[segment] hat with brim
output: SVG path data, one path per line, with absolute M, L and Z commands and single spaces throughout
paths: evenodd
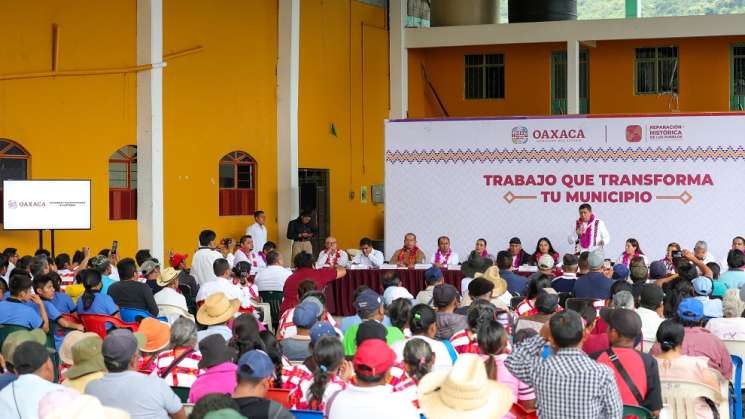
M 203 358 L 198 363 L 198 368 L 205 369 L 227 362 L 231 362 L 235 359 L 237 352 L 235 349 L 228 345 L 223 336 L 219 334 L 213 334 L 205 337 L 199 342 L 198 347 Z
M 141 351 L 150 353 L 159 351 L 168 346 L 170 339 L 170 326 L 166 323 L 151 317 L 146 317 L 140 323 L 137 331 L 146 337 L 146 343 L 142 346 Z
M 493 261 L 489 258 L 478 255 L 474 252 L 472 252 L 467 261 L 461 264 L 461 271 L 464 277 L 473 278 L 476 273 L 482 273 L 489 267 L 493 265 Z
M 41 329 L 34 329 L 32 330 L 19 330 L 9 334 L 2 345 L 1 352 L 6 361 L 12 362 L 13 356 L 17 347 L 23 343 L 29 341 L 34 341 L 42 345 L 46 345 L 47 337 L 46 333 Z M 55 352 L 54 349 L 47 347 L 47 350 L 50 354 Z
M 502 279 L 499 273 L 499 268 L 496 266 L 491 266 L 483 273 L 476 273 L 474 278 L 483 278 L 490 281 L 494 284 L 494 288 L 491 295 L 495 298 L 501 296 L 506 292 L 508 287 L 506 281 Z
M 83 332 L 76 330 L 74 330 L 67 333 L 60 347 L 59 354 L 60 359 L 64 364 L 71 365 L 73 364 L 73 360 L 72 347 L 78 342 L 87 337 L 100 337 L 96 334 L 91 332 Z
M 156 281 L 157 281 L 157 285 L 161 287 L 165 287 L 172 283 L 174 280 L 178 278 L 181 271 L 175 269 L 171 267 L 168 267 L 161 271 L 159 276 Z
M 471 418 L 475 419 L 488 418 L 502 418 L 512 407 L 513 393 L 508 387 L 493 380 L 488 379 L 483 361 L 476 354 L 463 354 L 458 359 L 452 369 L 444 371 L 436 371 L 425 375 L 419 383 L 418 396 L 423 415 L 428 418 Z
M 66 370 L 63 375 L 68 379 L 74 379 L 92 373 L 100 371 L 105 371 L 105 365 L 102 353 L 102 342 L 99 336 L 95 335 L 93 336 L 86 336 L 73 345 L 72 349 L 73 361 L 73 366 Z
M 240 301 L 236 299 L 234 300 L 229 300 L 225 294 L 220 292 L 218 292 L 210 295 L 199 309 L 196 317 L 198 322 L 203 325 L 214 325 L 227 322 L 238 310 L 240 306 Z

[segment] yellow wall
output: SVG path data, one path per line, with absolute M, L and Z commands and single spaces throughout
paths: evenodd
M 451 116 L 545 115 L 550 113 L 550 56 L 552 51 L 565 49 L 565 44 L 500 45 L 456 48 L 438 48 L 413 50 L 409 57 L 409 117 L 443 117 L 422 76 L 421 63 L 425 66 L 430 79 Z M 745 37 L 717 37 L 661 40 L 604 41 L 589 49 L 590 93 L 590 111 L 595 114 L 614 113 L 645 113 L 670 112 L 672 102 L 669 95 L 635 95 L 634 90 L 634 64 L 635 48 L 677 45 L 679 50 L 679 110 L 684 112 L 729 111 L 730 61 L 730 45 L 745 41 Z M 505 98 L 497 100 L 464 100 L 464 69 L 463 56 L 470 53 L 503 53 L 505 62 Z
M 218 161 L 224 154 L 236 150 L 246 151 L 258 161 L 257 207 L 267 212 L 270 241 L 283 234 L 288 220 L 277 220 L 276 111 L 277 1 L 164 0 L 164 54 L 202 45 L 202 52 L 169 61 L 164 73 L 164 132 L 165 248 L 193 254 L 200 229 L 213 228 L 219 236 L 239 236 L 252 221 L 252 216 L 218 217 Z M 332 233 L 338 236 L 341 247 L 355 246 L 362 235 L 382 239 L 382 206 L 359 203 L 359 186 L 383 183 L 383 122 L 388 110 L 388 56 L 384 9 L 350 1 L 303 0 L 301 5 L 300 148 L 300 168 L 330 168 Z M 108 156 L 125 144 L 136 144 L 136 74 L 0 81 L 0 137 L 18 142 L 31 153 L 30 178 L 93 178 L 93 231 L 56 233 L 56 252 L 70 252 L 86 244 L 96 251 L 109 246 L 112 239 L 119 240 L 121 255 L 133 255 L 137 248 L 137 226 L 135 221 L 108 221 Z M 0 74 L 50 70 L 51 63 L 51 25 L 59 24 L 61 37 L 60 70 L 124 67 L 136 65 L 136 0 L 102 2 L 95 0 L 42 0 L 34 2 L 0 2 L 0 23 L 5 37 L 0 51 Z M 0 232 L 0 247 L 17 246 L 22 254 L 33 252 L 37 246 L 36 232 Z M 338 138 L 328 134 L 332 121 L 337 128 Z M 349 191 L 356 191 L 354 200 L 349 199 Z
M 328 168 L 330 173 L 330 202 L 331 234 L 337 237 L 340 248 L 357 247 L 360 237 L 368 236 L 374 239 L 383 237 L 383 205 L 373 205 L 368 197 L 366 205 L 360 202 L 360 185 L 367 185 L 369 196 L 370 184 L 383 184 L 383 120 L 387 117 L 388 103 L 388 46 L 385 14 L 383 9 L 352 1 L 303 0 L 301 4 L 300 90 L 299 109 L 299 164 L 301 168 Z M 336 126 L 337 136 L 330 135 L 330 127 L 332 123 Z M 349 198 L 349 191 L 354 191 L 354 199 Z
M 31 153 L 30 177 L 37 179 L 92 179 L 93 220 L 94 231 L 66 231 L 56 233 L 56 251 L 72 252 L 86 244 L 95 250 L 110 246 L 112 239 L 119 239 L 123 253 L 133 254 L 136 249 L 136 221 L 108 222 L 108 158 L 118 148 L 136 141 L 136 117 L 135 74 L 84 77 L 47 78 L 24 80 L 0 81 L 0 138 L 8 138 L 21 144 Z M 4 28 L 0 49 L 0 74 L 46 71 L 51 70 L 52 22 L 60 25 L 60 70 L 70 70 L 132 66 L 136 64 L 136 18 L 135 1 L 101 2 L 97 0 L 80 0 L 73 2 L 54 0 L 41 0 L 32 2 L 0 2 L 0 27 Z M 22 253 L 32 252 L 38 247 L 37 232 L 14 232 L 0 231 L 0 249 L 9 246 L 18 247 Z M 49 246 L 49 236 L 47 232 L 44 245 Z

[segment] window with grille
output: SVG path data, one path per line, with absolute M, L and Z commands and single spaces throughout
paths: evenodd
M 3 202 L 3 194 L 2 181 L 7 180 L 26 180 L 28 177 L 28 163 L 30 155 L 25 149 L 18 144 L 7 139 L 0 138 L 0 203 Z M 0 204 L 0 223 L 3 219 L 3 205 Z
M 678 75 L 679 71 L 678 58 L 678 48 L 674 46 L 670 47 L 636 48 L 636 94 L 678 93 Z
M 234 151 L 226 155 L 220 160 L 219 169 L 219 216 L 242 215 L 247 215 L 254 213 L 256 206 L 256 181 L 257 177 L 256 168 L 256 162 L 251 156 L 244 152 L 240 151 Z
M 133 145 L 127 145 L 114 152 L 109 159 L 109 220 L 137 220 L 137 147 Z
M 552 53 L 551 67 L 551 78 L 552 82 L 551 89 L 552 100 L 551 104 L 552 114 L 567 114 L 567 51 L 556 51 Z M 589 54 L 587 50 L 580 50 L 579 55 L 579 87 L 580 113 L 585 114 L 589 112 Z
M 503 99 L 505 95 L 504 64 L 504 54 L 473 54 L 471 55 L 465 55 L 465 99 Z
M 731 66 L 731 110 L 740 111 L 745 111 L 745 45 L 732 45 Z

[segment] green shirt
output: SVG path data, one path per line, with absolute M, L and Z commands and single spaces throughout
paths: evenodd
M 356 341 L 356 337 L 359 326 L 359 324 L 349 327 L 345 332 L 343 340 L 344 352 L 345 356 L 354 356 L 357 348 Z M 405 337 L 402 331 L 396 327 L 391 326 L 386 328 L 387 330 L 386 340 L 389 346 L 396 342 L 404 339 Z

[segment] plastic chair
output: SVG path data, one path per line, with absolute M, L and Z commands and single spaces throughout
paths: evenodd
M 95 314 L 83 314 L 80 315 L 85 331 L 96 333 L 103 339 L 105 339 L 107 332 L 107 325 L 110 325 L 116 328 L 124 328 L 129 329 L 135 333 L 138 329 L 138 323 L 128 323 L 123 321 L 118 318 L 112 316 Z
M 290 390 L 284 389 L 269 389 L 265 397 L 266 399 L 274 401 L 281 404 L 288 409 L 291 407 L 290 399 L 289 394 L 290 396 Z
M 323 419 L 325 413 L 321 411 L 301 410 L 290 410 L 290 413 L 297 419 Z
M 188 403 L 188 395 L 189 397 L 190 388 L 188 387 L 180 387 L 172 386 L 171 388 L 174 393 L 178 396 L 182 403 Z
M 184 311 L 182 307 L 166 304 L 158 305 L 159 310 L 159 314 L 158 318 L 163 318 L 167 319 L 168 323 L 171 324 L 180 317 L 184 317 L 189 319 L 195 322 L 195 319 L 193 315 L 187 311 Z
M 640 419 L 654 419 L 652 412 L 645 408 L 640 406 L 623 405 L 623 417 L 625 418 L 628 416 L 634 416 Z
M 642 352 L 647 353 L 650 351 L 655 342 L 654 340 L 643 340 L 642 343 Z
M 281 291 L 258 291 L 263 303 L 268 303 L 270 307 L 271 317 L 273 321 L 272 330 L 276 330 L 278 326 L 280 314 L 280 307 L 284 297 L 284 293 Z
M 696 418 L 694 404 L 697 398 L 705 398 L 718 403 L 722 401 L 722 397 L 719 391 L 708 386 L 694 381 L 676 380 L 661 380 L 661 385 L 663 404 L 673 418 Z M 722 418 L 722 412 L 719 412 L 719 417 Z
M 722 340 L 723 343 L 730 355 L 738 356 L 741 360 L 745 360 L 745 341 L 735 340 Z M 745 384 L 741 381 L 740 383 L 741 387 Z
M 257 308 L 261 309 L 263 316 L 261 321 L 267 328 L 270 332 L 274 333 L 273 320 L 272 322 L 273 317 L 271 311 L 271 307 L 269 303 L 263 302 L 258 304 L 257 303 Z
M 154 316 L 152 314 L 145 310 L 133 308 L 120 307 L 120 316 L 123 321 L 130 323 L 139 323 L 142 319 L 150 317 L 152 318 L 156 318 L 159 320 L 167 322 L 168 319 L 164 317 Z
M 731 413 L 730 417 L 733 419 L 742 419 L 742 410 L 743 406 L 742 401 L 742 379 L 743 359 L 737 355 L 731 355 L 732 362 L 735 368 L 732 383 L 732 387 L 730 387 L 730 407 Z

